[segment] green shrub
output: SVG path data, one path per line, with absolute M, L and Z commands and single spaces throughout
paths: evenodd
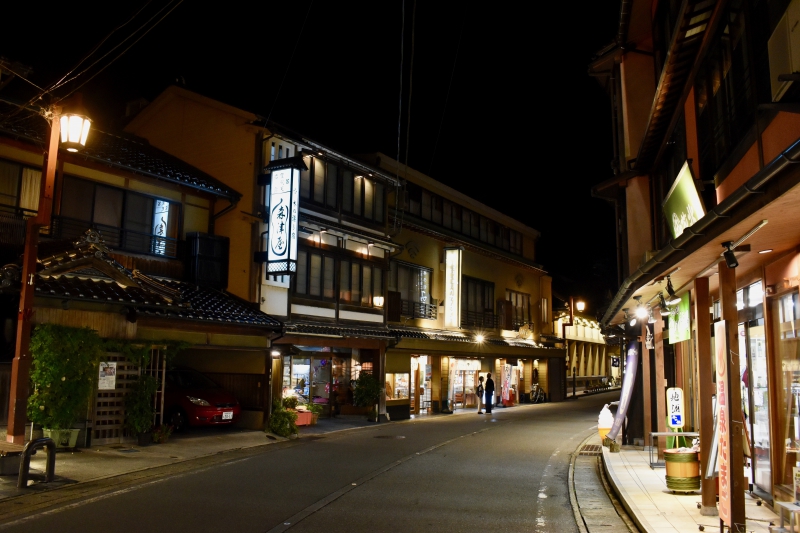
M 296 409 L 298 404 L 298 398 L 295 396 L 289 396 L 282 399 L 282 407 L 285 409 Z
M 298 417 L 297 413 L 283 408 L 276 402 L 273 406 L 273 411 L 270 417 L 269 424 L 269 430 L 273 433 L 287 439 L 290 435 L 298 433 L 298 429 L 296 422 Z
M 85 416 L 98 374 L 97 369 L 102 347 L 102 341 L 96 332 L 89 328 L 76 328 L 51 324 L 42 324 L 35 327 L 30 342 L 30 350 L 32 357 L 32 365 L 30 376 L 33 387 L 33 392 L 28 399 L 27 412 L 29 420 L 48 429 L 70 429 L 79 418 Z
M 322 405 L 312 402 L 310 402 L 305 404 L 305 409 L 313 414 L 314 414 L 318 415 L 322 413 L 323 409 Z
M 354 397 L 353 401 L 355 406 L 368 407 L 372 407 L 378 402 L 381 391 L 380 383 L 376 377 L 369 373 L 361 372 L 354 385 Z
M 151 375 L 143 374 L 138 379 L 132 388 L 125 397 L 125 411 L 126 417 L 125 424 L 134 436 L 146 433 L 152 429 L 155 412 L 154 401 L 154 396 L 157 390 L 158 386 L 157 380 Z

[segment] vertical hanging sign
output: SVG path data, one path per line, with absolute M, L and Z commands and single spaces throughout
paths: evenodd
M 265 169 L 270 172 L 269 227 L 266 274 L 272 275 L 296 274 L 299 194 L 300 170 L 308 170 L 301 157 L 294 157 L 272 161 Z
M 445 312 L 444 327 L 449 328 L 460 328 L 461 322 L 461 280 L 462 258 L 463 248 L 445 248 Z
M 732 482 L 730 468 L 730 413 L 727 344 L 726 321 L 719 321 L 714 324 L 715 352 L 716 359 L 717 407 L 718 411 L 717 418 L 719 483 L 719 516 L 724 523 L 731 526 L 731 499 Z
M 683 392 L 681 388 L 667 388 L 668 414 L 668 424 L 671 429 L 683 428 L 685 424 L 684 413 L 684 405 Z

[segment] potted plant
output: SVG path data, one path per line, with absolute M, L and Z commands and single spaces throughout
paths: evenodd
M 53 439 L 57 447 L 72 448 L 76 447 L 79 429 L 71 428 L 79 418 L 85 415 L 97 377 L 97 367 L 102 348 L 102 341 L 96 332 L 89 328 L 76 328 L 52 324 L 42 324 L 35 327 L 30 342 L 32 365 L 30 375 L 33 391 L 28 400 L 27 411 L 28 417 L 33 423 L 42 425 L 44 435 Z
M 153 425 L 155 414 L 154 398 L 157 388 L 157 381 L 152 375 L 142 374 L 125 397 L 125 425 L 138 440 L 138 444 L 143 446 L 152 442 L 151 429 Z
M 155 443 L 166 443 L 173 430 L 173 426 L 165 424 L 162 424 L 153 429 L 152 434 L 152 441 Z
M 313 425 L 317 423 L 319 416 L 323 412 L 323 407 L 319 404 L 312 402 L 308 402 L 310 403 L 305 404 L 305 409 L 312 413 L 312 419 L 311 424 Z
M 298 433 L 298 428 L 296 424 L 297 419 L 297 415 L 296 411 L 284 408 L 283 402 L 277 401 L 273 401 L 273 408 L 268 425 L 268 430 L 277 435 L 286 438 Z
M 369 373 L 361 372 L 354 385 L 354 405 L 358 406 L 372 408 L 368 416 L 368 420 L 373 421 L 377 421 L 377 404 L 379 400 L 381 392 L 381 387 L 377 378 Z

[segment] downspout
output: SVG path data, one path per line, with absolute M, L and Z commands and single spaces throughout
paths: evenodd
M 229 199 L 230 205 L 225 208 L 221 211 L 212 215 L 211 214 L 209 225 L 210 233 L 214 234 L 216 220 L 222 216 L 235 209 L 238 204 L 239 200 L 237 199 L 234 201 Z

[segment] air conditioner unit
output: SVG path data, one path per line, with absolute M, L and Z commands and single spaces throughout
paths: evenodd
M 779 81 L 779 76 L 792 74 L 800 72 L 800 0 L 792 0 L 781 18 L 768 42 L 768 48 L 772 101 L 776 102 L 780 100 L 794 81 Z

